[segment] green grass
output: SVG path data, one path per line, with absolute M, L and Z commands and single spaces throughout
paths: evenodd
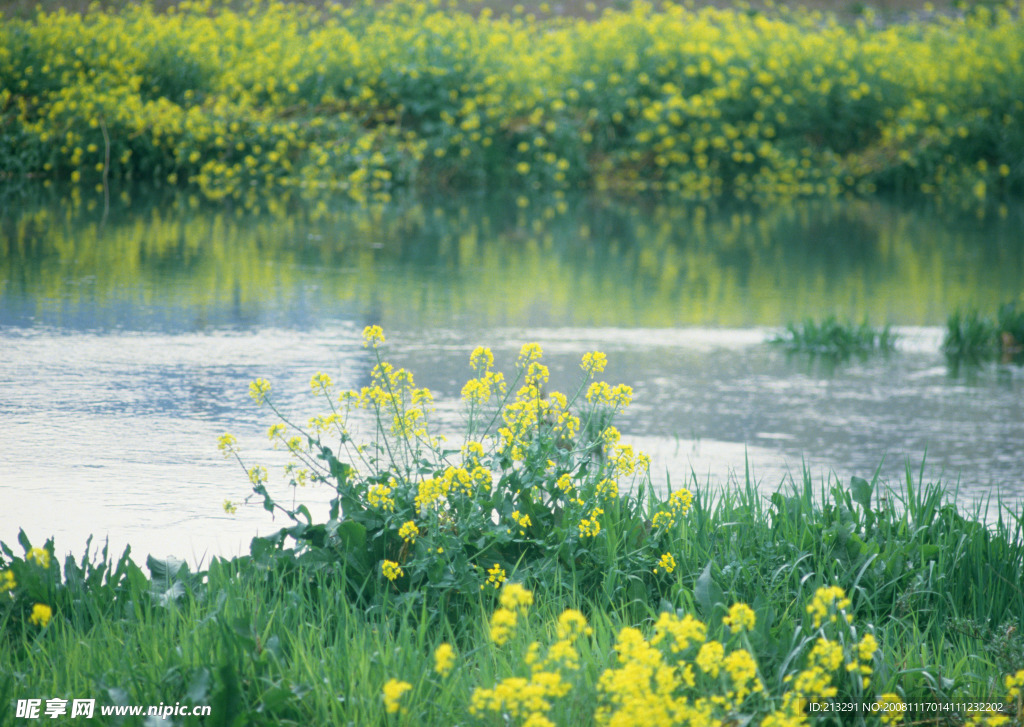
M 361 608 L 345 597 L 346 568 L 342 562 L 299 565 L 287 550 L 213 562 L 199 574 L 164 572 L 157 561 L 150 564 L 162 577 L 145 582 L 127 558 L 117 564 L 105 555 L 85 560 L 88 572 L 108 574 L 91 589 L 75 583 L 79 565 L 52 582 L 55 616 L 46 630 L 30 626 L 8 609 L 1 623 L 0 661 L 11 668 L 0 680 L 0 704 L 31 697 L 97 698 L 100 704 L 210 704 L 213 716 L 202 724 L 498 724 L 468 713 L 471 691 L 514 675 L 530 675 L 521 660 L 530 642 L 552 643 L 555 620 L 565 608 L 582 608 L 595 632 L 579 644 L 581 663 L 569 694 L 555 701 L 548 714 L 558 724 L 592 724 L 599 674 L 615 665 L 613 644 L 622 626 L 638 626 L 647 633 L 661 610 L 695 613 L 719 633 L 726 604 L 745 601 L 758 613 L 758 627 L 749 637 L 769 692 L 780 691 L 795 638 L 806 618 L 803 606 L 820 585 L 839 584 L 851 596 L 853 624 L 872 629 L 882 647 L 872 675 L 880 691 L 896 692 L 907 702 L 1002 700 L 1002 676 L 1024 668 L 1022 568 L 1024 564 L 1024 520 L 1007 506 L 991 526 L 982 525 L 979 509 L 963 514 L 941 486 L 916 483 L 908 470 L 907 480 L 892 489 L 854 477 L 845 487 L 835 480 L 813 486 L 809 476 L 765 498 L 751 481 L 716 496 L 692 483 L 697 494 L 692 512 L 670 548 L 679 563 L 672 576 L 634 597 L 580 596 L 571 578 L 531 584 L 537 601 L 509 643 L 499 648 L 489 642 L 487 617 L 495 607 L 495 591 L 482 591 L 474 607 L 431 610 L 411 599 Z M 401 700 L 405 713 L 386 715 L 380 692 L 392 677 L 413 687 Z M 433 671 L 433 652 L 441 642 L 453 643 L 459 655 L 455 670 L 445 679 Z M 961 713 L 946 713 L 936 724 L 960 724 Z
M 877 352 L 885 352 L 893 350 L 895 346 L 896 336 L 889 327 L 875 328 L 869 325 L 866 321 L 858 325 L 848 321 L 842 321 L 830 316 L 819 322 L 808 320 L 801 324 L 788 324 L 785 332 L 770 339 L 770 343 L 781 346 L 787 350 L 840 358 L 846 358 L 856 354 L 861 355 Z

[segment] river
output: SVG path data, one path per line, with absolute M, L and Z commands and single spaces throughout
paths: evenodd
M 607 381 L 633 385 L 636 401 L 620 421 L 624 438 L 652 455 L 654 482 L 713 489 L 750 475 L 766 493 L 808 469 L 817 485 L 831 477 L 902 478 L 909 463 L 915 477 L 946 482 L 968 508 L 1000 495 L 1019 512 L 1024 483 L 1024 370 L 1015 364 L 952 365 L 939 351 L 946 315 L 965 305 L 988 313 L 1020 296 L 1024 270 L 1024 208 L 982 221 L 874 201 L 811 203 L 766 211 L 646 206 L 582 197 L 559 210 L 538 205 L 524 210 L 500 200 L 401 200 L 386 207 L 334 209 L 249 218 L 177 197 L 74 205 L 57 197 L 5 204 L 0 221 L 0 540 L 13 543 L 22 527 L 35 545 L 54 535 L 58 552 L 81 553 L 88 535 L 134 552 L 208 563 L 210 556 L 244 553 L 250 537 L 281 527 L 255 502 L 228 516 L 221 503 L 243 498 L 249 489 L 245 473 L 216 449 L 220 433 L 233 432 L 251 464 L 282 462 L 264 433 L 275 420 L 248 398 L 248 383 L 257 376 L 271 380 L 278 405 L 302 421 L 322 409 L 310 393 L 309 377 L 322 370 L 344 386 L 363 386 L 371 363 L 360 338 L 364 325 L 381 324 L 388 337 L 386 356 L 436 392 L 438 427 L 456 433 L 460 424 L 459 395 L 475 345 L 491 346 L 499 368 L 510 372 L 520 345 L 534 340 L 543 346 L 555 389 L 576 385 L 580 355 L 595 348 L 608 354 Z M 838 361 L 785 352 L 764 343 L 782 324 L 826 315 L 895 325 L 899 338 L 893 353 Z M 317 512 L 328 493 L 302 490 L 298 494 Z

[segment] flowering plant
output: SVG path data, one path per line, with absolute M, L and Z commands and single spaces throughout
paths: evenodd
M 550 376 L 538 343 L 523 345 L 511 378 L 495 370 L 492 351 L 478 346 L 469 357 L 473 375 L 461 390 L 466 427 L 456 448 L 437 432 L 432 419 L 434 396 L 428 389 L 417 387 L 412 373 L 387 362 L 381 353 L 386 338 L 378 325 L 364 330 L 364 344 L 375 356 L 368 387 L 338 392 L 328 374 L 317 373 L 310 387 L 329 407 L 302 426 L 285 416 L 273 400 L 270 382 L 258 378 L 249 389 L 256 403 L 270 407 L 282 420 L 269 428 L 269 437 L 291 454 L 283 472 L 290 485 L 323 484 L 333 489 L 327 522 L 315 524 L 307 506 L 285 507 L 270 495 L 266 468 L 245 466 L 232 435 L 223 435 L 219 445 L 226 455 L 236 457 L 248 474 L 254 493 L 269 511 L 282 512 L 295 523 L 256 547 L 283 547 L 288 537 L 296 540 L 300 552 L 316 551 L 344 563 L 357 578 L 348 580 L 370 584 L 363 594 L 441 592 L 471 593 L 499 589 L 510 575 L 557 582 L 556 571 L 572 571 L 577 587 L 646 588 L 667 576 L 665 543 L 682 527 L 693 496 L 683 489 L 658 506 L 652 497 L 648 457 L 622 441 L 613 418 L 632 403 L 632 388 L 596 380 L 608 362 L 603 352 L 588 352 L 582 357 L 580 382 L 573 394 L 545 390 Z M 371 431 L 364 441 L 356 441 L 360 419 Z M 643 577 L 617 578 L 616 573 L 639 573 Z

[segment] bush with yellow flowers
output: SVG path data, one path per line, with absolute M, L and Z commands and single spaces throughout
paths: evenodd
M 385 335 L 377 325 L 365 330 L 365 345 L 375 356 L 369 385 L 359 390 L 336 390 L 329 375 L 320 373 L 311 380 L 311 388 L 326 410 L 301 423 L 276 406 L 268 380 L 254 380 L 249 391 L 257 403 L 269 406 L 281 419 L 267 431 L 271 439 L 291 456 L 282 473 L 289 485 L 324 484 L 333 490 L 326 522 L 315 523 L 306 506 L 284 507 L 272 495 L 267 468 L 243 464 L 234 437 L 225 434 L 219 445 L 226 455 L 238 458 L 266 509 L 285 513 L 295 523 L 259 547 L 281 547 L 294 541 L 300 550 L 347 563 L 350 583 L 360 584 L 360 595 L 375 602 L 386 597 L 477 597 L 481 590 L 494 592 L 514 573 L 521 580 L 552 583 L 571 580 L 583 595 L 600 587 L 611 593 L 645 593 L 660 582 L 668 584 L 675 562 L 667 551 L 683 533 L 692 498 L 689 490 L 677 490 L 663 503 L 650 497 L 649 459 L 621 439 L 613 418 L 632 402 L 632 388 L 598 380 L 608 361 L 602 352 L 589 352 L 581 358 L 581 382 L 572 394 L 547 389 L 549 374 L 539 344 L 523 345 L 511 377 L 495 370 L 492 351 L 479 346 L 469 357 L 473 375 L 461 389 L 466 428 L 455 445 L 434 429 L 432 392 L 416 386 L 412 372 L 394 366 L 381 355 Z
M 389 198 L 396 187 L 518 189 L 523 207 L 534 192 L 559 194 L 580 187 L 636 192 L 658 190 L 672 197 L 703 200 L 724 195 L 760 202 L 890 190 L 980 207 L 1024 191 L 1024 49 L 1024 21 L 1011 6 L 884 26 L 868 15 L 851 26 L 813 12 L 780 10 L 755 13 L 639 2 L 593 19 L 467 13 L 416 0 L 323 8 L 258 0 L 238 6 L 185 1 L 160 14 L 144 3 L 113 12 L 96 7 L 83 15 L 41 10 L 34 19 L 0 23 L 0 167 L 5 185 L 32 177 L 105 190 L 113 179 L 152 180 L 193 188 L 212 200 L 228 200 L 253 210 L 268 199 L 321 199 L 341 193 L 360 200 Z

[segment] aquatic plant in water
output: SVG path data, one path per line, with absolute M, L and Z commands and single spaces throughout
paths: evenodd
M 1010 302 L 1000 307 L 994 320 L 976 310 L 956 311 L 947 318 L 947 328 L 942 345 L 943 352 L 952 359 L 982 359 L 1001 354 L 1006 362 L 1019 359 L 1024 351 L 1024 310 L 1018 311 L 1015 302 Z
M 858 325 L 848 322 L 842 322 L 833 317 L 827 317 L 819 323 L 809 319 L 802 324 L 788 324 L 785 333 L 777 335 L 769 339 L 769 343 L 783 347 L 788 350 L 844 358 L 856 354 L 892 351 L 895 346 L 896 336 L 888 325 L 880 329 L 870 326 L 866 321 Z

